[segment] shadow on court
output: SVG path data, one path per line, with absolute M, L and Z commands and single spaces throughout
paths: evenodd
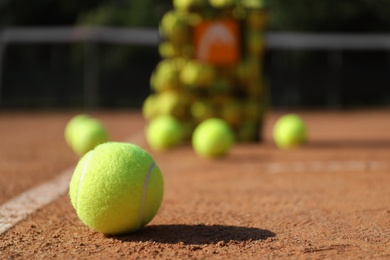
M 169 244 L 175 244 L 181 242 L 185 244 L 194 245 L 209 244 L 221 241 L 225 242 L 234 241 L 264 240 L 270 237 L 274 237 L 276 234 L 270 231 L 256 228 L 240 227 L 236 226 L 214 225 L 150 225 L 130 235 L 114 236 L 108 236 L 108 237 L 126 242 L 143 241 L 151 241 Z

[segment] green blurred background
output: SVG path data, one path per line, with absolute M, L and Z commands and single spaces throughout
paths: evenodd
M 390 106 L 390 49 L 372 51 L 344 50 L 336 53 L 335 57 L 342 57 L 342 66 L 335 70 L 328 61 L 333 54 L 328 51 L 298 50 L 270 50 L 266 52 L 264 71 L 270 83 L 271 95 L 271 103 L 273 107 L 324 107 Z M 77 108 L 86 106 L 86 101 L 83 96 L 83 83 L 84 59 L 86 42 L 57 44 L 11 44 L 6 47 L 3 58 L 0 108 Z M 17 27 L 97 26 L 129 28 L 151 28 L 156 29 L 163 14 L 172 8 L 172 1 L 152 0 L 117 0 L 113 1 L 39 0 L 0 0 L 0 36 L 3 29 Z M 386 34 L 390 32 L 390 0 L 297 0 L 293 1 L 265 0 L 269 13 L 268 32 L 363 33 Z M 100 108 L 139 108 L 146 96 L 150 93 L 149 78 L 160 57 L 156 46 L 136 46 L 100 43 L 93 47 L 97 55 L 99 99 L 95 105 Z

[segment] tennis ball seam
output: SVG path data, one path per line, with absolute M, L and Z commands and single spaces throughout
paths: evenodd
M 92 156 L 94 153 L 94 151 L 92 151 L 88 157 L 83 168 L 82 172 L 80 176 L 79 182 L 76 195 L 75 206 L 76 212 L 78 208 L 78 201 L 81 187 L 82 183 L 82 182 L 87 171 L 88 166 L 90 161 L 91 161 Z
M 152 162 L 145 177 L 143 188 L 142 198 L 141 199 L 140 220 L 140 225 L 143 226 L 144 224 L 145 204 L 147 194 L 147 190 L 149 186 L 149 182 L 151 177 L 151 174 L 156 165 L 154 164 L 156 163 Z M 82 172 L 80 176 L 79 182 L 76 195 L 75 206 L 76 212 L 78 208 L 78 200 L 83 180 L 88 168 L 88 166 L 91 160 L 94 153 L 94 151 L 92 151 L 88 157 L 83 168 Z
M 152 162 L 145 177 L 143 189 L 141 204 L 140 217 L 140 223 L 142 227 L 144 224 L 145 204 L 147 192 L 152 171 L 154 168 L 156 163 Z

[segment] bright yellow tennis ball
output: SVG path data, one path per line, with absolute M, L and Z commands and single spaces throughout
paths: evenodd
M 84 121 L 91 118 L 89 116 L 85 114 L 80 114 L 75 116 L 67 123 L 64 134 L 67 144 L 71 146 L 71 141 L 72 137 L 74 134 L 78 125 L 79 125 Z
M 180 122 L 176 118 L 172 116 L 167 115 L 165 116 L 161 116 L 155 119 L 150 122 L 146 129 L 146 138 L 149 145 L 152 149 L 157 150 L 166 150 L 171 148 L 180 144 L 183 138 L 183 128 Z
M 303 144 L 307 139 L 307 131 L 304 120 L 295 114 L 287 114 L 278 119 L 274 126 L 273 131 L 273 135 L 274 141 L 279 148 L 285 149 L 297 147 Z
M 77 155 L 81 156 L 91 150 L 98 145 L 107 142 L 109 139 L 107 131 L 104 125 L 99 121 L 95 119 L 89 118 L 78 123 L 73 129 L 70 141 L 70 145 L 73 150 Z
M 179 88 L 181 84 L 179 80 L 179 69 L 177 64 L 180 59 L 175 59 L 165 59 L 159 62 L 156 67 L 151 76 L 150 81 L 151 87 L 154 91 L 159 92 L 170 90 L 175 90 Z
M 163 198 L 164 187 L 162 174 L 150 154 L 141 148 L 133 144 L 125 143 L 110 142 L 98 146 L 81 158 L 74 171 L 69 187 L 69 193 L 72 204 L 76 211 L 78 216 L 82 222 L 93 230 L 106 234 L 117 234 L 133 232 L 148 224 L 158 212 Z
M 207 157 L 212 158 L 217 157 L 221 157 L 228 154 L 234 142 L 234 134 L 230 127 L 224 120 L 217 118 L 211 118 L 204 121 L 197 126 L 194 131 L 192 138 L 192 145 L 195 152 L 199 155 L 203 157 Z

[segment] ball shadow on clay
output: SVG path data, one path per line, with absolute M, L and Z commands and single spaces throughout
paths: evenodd
M 152 241 L 161 243 L 172 244 L 181 243 L 192 245 L 198 245 L 214 243 L 222 241 L 226 243 L 230 241 L 235 241 L 239 242 L 253 240 L 264 240 L 271 237 L 274 237 L 276 234 L 268 230 L 253 228 L 233 226 L 217 225 L 151 225 L 143 228 L 135 233 L 117 236 L 110 236 L 108 237 L 126 242 Z

